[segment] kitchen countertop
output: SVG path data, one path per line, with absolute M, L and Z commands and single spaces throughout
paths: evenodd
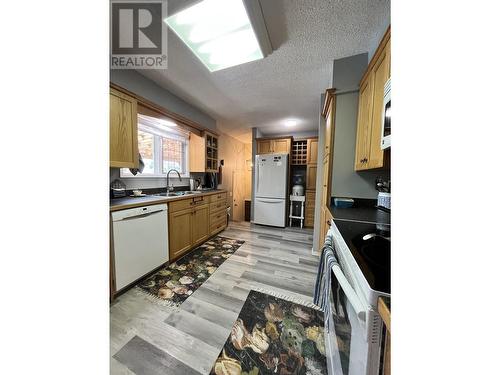
M 390 213 L 381 210 L 375 207 L 375 203 L 371 204 L 360 204 L 356 203 L 354 207 L 348 208 L 341 208 L 335 207 L 332 203 L 329 207 L 331 213 L 334 219 L 340 220 L 353 221 L 372 223 L 386 224 L 390 224 Z
M 144 197 L 131 197 L 115 198 L 110 200 L 110 210 L 111 212 L 125 209 L 169 202 L 178 200 L 187 199 L 195 197 L 204 196 L 210 195 L 222 192 L 227 192 L 223 189 L 215 189 L 217 190 L 204 191 L 200 193 L 195 193 L 187 195 L 175 196 L 171 197 L 159 196 L 148 195 Z

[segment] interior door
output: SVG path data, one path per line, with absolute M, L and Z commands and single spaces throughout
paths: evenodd
M 244 205 L 245 183 L 245 171 L 235 170 L 232 177 L 232 219 L 236 221 L 244 221 Z

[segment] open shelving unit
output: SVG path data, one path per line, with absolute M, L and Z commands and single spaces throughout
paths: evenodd
M 214 135 L 209 133 L 205 133 L 206 141 L 206 172 L 218 172 L 218 137 Z
M 307 140 L 305 139 L 303 140 L 297 140 L 292 142 L 292 147 L 291 164 L 294 165 L 306 165 L 307 163 Z

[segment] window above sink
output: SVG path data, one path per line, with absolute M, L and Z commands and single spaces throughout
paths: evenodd
M 188 162 L 189 146 L 189 132 L 181 129 L 175 123 L 140 114 L 138 116 L 138 148 L 145 166 L 143 172 L 134 176 L 129 169 L 125 168 L 120 169 L 120 177 L 131 178 L 151 178 L 166 177 L 168 170 L 173 169 L 178 170 L 182 177 L 189 177 L 189 166 Z

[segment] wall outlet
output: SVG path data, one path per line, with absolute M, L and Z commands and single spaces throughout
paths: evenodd
M 232 197 L 232 191 L 229 191 L 229 196 Z

